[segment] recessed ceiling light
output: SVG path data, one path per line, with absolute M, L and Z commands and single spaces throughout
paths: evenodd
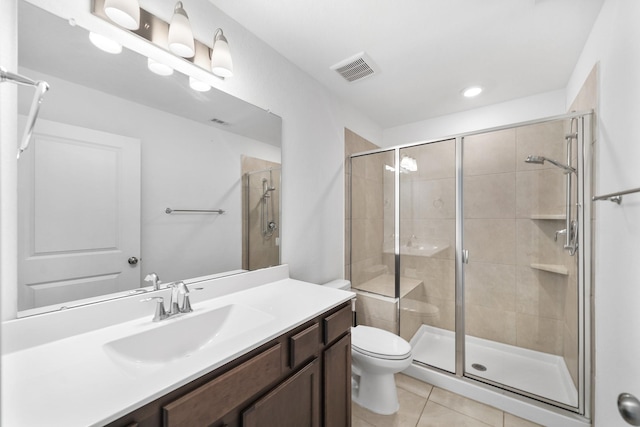
M 99 33 L 90 32 L 89 35 L 90 40 L 95 46 L 104 51 L 109 53 L 116 54 L 121 53 L 122 49 L 122 45 L 105 36 L 98 34 Z
M 481 87 L 477 86 L 470 86 L 472 87 L 465 88 L 462 92 L 463 96 L 469 98 L 474 97 L 480 94 L 483 90 Z

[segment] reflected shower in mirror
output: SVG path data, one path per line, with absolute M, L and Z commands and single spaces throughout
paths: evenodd
M 106 53 L 91 45 L 87 31 L 24 1 L 19 5 L 19 72 L 52 85 L 34 130 L 33 145 L 19 161 L 18 184 L 19 234 L 18 263 L 18 308 L 20 316 L 115 296 L 140 292 L 143 277 L 154 271 L 163 283 L 241 271 L 243 267 L 242 159 L 243 155 L 280 165 L 281 118 L 215 89 L 204 93 L 191 90 L 188 77 L 177 72 L 165 77 L 149 72 L 147 58 L 124 48 L 119 56 Z M 21 90 L 19 97 L 20 129 L 28 111 L 29 95 Z M 279 264 L 279 246 L 275 256 L 266 265 Z M 279 206 L 268 206 L 280 214 L 279 196 L 272 199 Z M 215 212 L 178 212 L 182 210 L 209 210 Z M 167 207 L 175 211 L 167 215 Z

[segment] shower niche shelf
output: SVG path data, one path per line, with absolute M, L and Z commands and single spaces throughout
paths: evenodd
M 552 264 L 547 264 L 533 263 L 529 265 L 531 268 L 544 271 L 562 275 L 568 275 L 568 269 L 564 265 Z
M 566 218 L 566 214 L 532 214 L 530 219 L 539 220 L 565 220 Z

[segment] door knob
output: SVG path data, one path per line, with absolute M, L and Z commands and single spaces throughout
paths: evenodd
M 620 414 L 625 421 L 629 424 L 633 426 L 640 426 L 640 401 L 636 397 L 631 394 L 627 393 L 623 393 L 618 396 L 618 407 Z
M 139 261 L 137 257 L 131 256 L 133 257 L 128 258 L 128 264 L 132 265 L 136 265 L 138 262 Z

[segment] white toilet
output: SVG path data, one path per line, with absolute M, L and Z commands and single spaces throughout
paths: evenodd
M 409 343 L 400 337 L 390 332 L 377 328 L 361 325 L 351 328 L 352 382 L 352 398 L 354 402 L 367 409 L 378 414 L 389 415 L 398 411 L 399 407 L 394 375 L 410 366 L 412 359 L 411 347 Z M 350 282 L 345 280 L 337 280 L 324 285 L 345 290 L 350 290 Z

